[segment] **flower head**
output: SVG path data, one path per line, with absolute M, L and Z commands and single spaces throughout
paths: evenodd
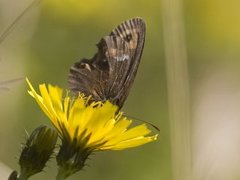
M 142 124 L 135 127 L 129 128 L 133 120 L 128 119 L 122 115 L 122 112 L 118 112 L 118 107 L 107 101 L 105 102 L 90 102 L 90 97 L 86 97 L 82 94 L 80 94 L 76 97 L 73 98 L 68 95 L 63 96 L 63 91 L 61 88 L 50 85 L 47 88 L 45 84 L 39 85 L 40 94 L 38 94 L 34 89 L 27 78 L 27 82 L 30 88 L 29 93 L 37 102 L 43 111 L 49 118 L 54 126 L 57 130 L 62 141 L 62 145 L 57 158 L 58 164 L 66 169 L 70 169 L 69 171 L 73 170 L 72 165 L 74 164 L 76 168 L 73 172 L 69 172 L 69 174 L 76 172 L 82 168 L 88 155 L 95 151 L 110 150 L 119 150 L 139 146 L 157 139 L 157 135 L 151 136 L 147 136 L 152 132 L 147 128 L 146 124 Z

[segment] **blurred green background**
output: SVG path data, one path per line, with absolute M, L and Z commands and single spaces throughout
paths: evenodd
M 168 103 L 168 93 L 166 73 L 166 65 L 164 53 L 163 26 L 163 8 L 160 0 L 124 0 L 120 1 L 114 0 L 44 0 L 30 9 L 0 45 L 0 81 L 27 76 L 35 86 L 42 82 L 54 84 L 67 89 L 67 75 L 72 64 L 84 57 L 89 58 L 93 56 L 97 49 L 95 45 L 101 38 L 106 35 L 117 25 L 127 19 L 138 16 L 144 18 L 147 26 L 146 40 L 142 58 L 138 73 L 130 94 L 123 108 L 124 114 L 152 123 L 160 128 L 160 135 L 157 141 L 140 147 L 122 151 L 95 153 L 88 162 L 89 166 L 68 179 L 127 180 L 171 180 L 174 169 L 171 166 L 171 148 Z M 188 67 L 188 80 L 190 84 L 191 135 L 192 159 L 192 169 L 195 179 L 217 179 L 232 180 L 240 178 L 239 168 L 240 162 L 240 135 L 239 131 L 240 123 L 238 108 L 240 97 L 240 76 L 239 72 L 240 66 L 240 1 L 232 0 L 228 1 L 218 0 L 209 1 L 205 0 L 197 1 L 185 0 L 181 3 L 183 24 L 185 36 Z M 26 138 L 25 131 L 31 132 L 35 127 L 41 124 L 50 124 L 49 120 L 39 109 L 34 101 L 27 93 L 25 80 L 7 85 L 10 90 L 0 90 L 0 170 L 0 177 L 4 177 L 13 169 L 18 169 L 17 160 L 21 147 Z M 4 31 L 31 1 L 27 0 L 0 0 L 0 32 Z M 31 179 L 54 179 L 56 172 L 56 164 L 53 158 L 43 173 L 37 175 Z

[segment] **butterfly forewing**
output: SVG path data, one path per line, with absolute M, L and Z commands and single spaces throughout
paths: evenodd
M 124 22 L 118 26 L 107 36 L 103 37 L 97 45 L 98 47 L 98 51 L 92 59 L 83 59 L 72 66 L 70 70 L 69 80 L 68 80 L 71 90 L 75 93 L 83 92 L 87 96 L 91 95 L 94 101 L 104 101 L 108 100 L 121 108 L 128 95 L 131 86 L 134 80 L 140 60 L 144 44 L 145 34 L 145 25 L 144 21 L 140 18 L 134 18 Z

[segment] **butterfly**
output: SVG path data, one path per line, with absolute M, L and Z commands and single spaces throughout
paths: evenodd
M 128 95 L 135 78 L 140 61 L 144 45 L 145 39 L 146 28 L 145 23 L 143 19 L 137 17 L 123 22 L 111 31 L 110 34 L 100 39 L 100 40 L 97 44 L 98 50 L 96 54 L 90 59 L 83 58 L 83 59 L 73 65 L 70 69 L 70 73 L 68 79 L 69 86 L 74 94 L 83 93 L 87 96 L 91 96 L 93 101 L 107 101 L 107 100 L 116 105 L 120 108 L 122 107 Z

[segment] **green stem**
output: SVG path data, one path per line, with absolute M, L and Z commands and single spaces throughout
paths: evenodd
M 3 42 L 10 32 L 14 29 L 16 25 L 29 10 L 37 3 L 41 1 L 42 0 L 35 0 L 25 8 L 15 19 L 7 28 L 7 29 L 3 31 L 3 32 L 0 36 L 0 45 Z
M 17 180 L 26 180 L 30 177 L 28 176 L 21 174 L 20 175 Z
M 184 13 L 183 0 L 162 0 L 163 26 L 164 41 L 166 60 L 166 68 L 168 91 L 169 108 L 169 112 L 171 140 L 171 152 L 173 172 L 173 180 L 190 180 L 194 179 L 192 176 L 192 143 L 191 136 L 192 138 L 191 112 L 189 80 L 187 58 L 187 52 L 184 25 Z
M 67 176 L 66 175 L 65 171 L 61 168 L 60 168 L 56 177 L 56 180 L 65 180 Z

